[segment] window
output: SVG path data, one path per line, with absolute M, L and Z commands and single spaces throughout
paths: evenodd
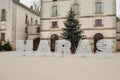
M 52 24 L 53 29 L 54 28 L 57 27 L 57 21 L 53 21 Z
M 52 9 L 52 16 L 57 16 L 57 6 L 53 6 Z
M 36 33 L 40 33 L 40 27 L 37 27 Z
M 2 9 L 1 20 L 4 21 L 6 20 L 6 10 L 4 9 Z
M 78 4 L 74 4 L 73 9 L 76 15 L 77 14 L 79 13 L 78 10 L 79 12 L 78 8 Z
M 28 33 L 28 27 L 25 27 L 25 33 Z
M 36 26 L 38 23 L 37 19 L 35 22 Z
M 31 24 L 33 24 L 33 18 L 31 18 Z
M 95 19 L 95 26 L 102 26 L 102 20 L 101 19 L 97 19 L 96 21 Z
M 4 41 L 5 41 L 5 33 L 1 33 L 1 40 Z
M 102 2 L 96 2 L 95 5 L 95 9 L 96 7 L 95 12 L 96 13 L 102 13 Z
M 25 21 L 26 25 L 28 22 L 28 17 L 26 13 Z

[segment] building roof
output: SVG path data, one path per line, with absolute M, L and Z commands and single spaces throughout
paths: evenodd
M 25 9 L 29 11 L 38 16 L 41 16 L 39 14 L 25 5 L 21 3 L 18 1 L 13 0 L 13 2 L 19 5 Z

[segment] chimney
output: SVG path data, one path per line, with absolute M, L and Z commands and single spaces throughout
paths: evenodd
M 30 6 L 30 9 L 33 10 L 33 6 Z

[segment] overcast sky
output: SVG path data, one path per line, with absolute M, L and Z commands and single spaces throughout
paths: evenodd
M 20 0 L 20 2 L 21 2 L 28 6 L 32 5 L 33 1 L 37 1 L 35 0 Z
M 34 1 L 39 1 L 37 0 L 20 0 L 21 2 L 28 6 L 32 5 Z M 120 0 L 117 0 L 117 16 L 119 16 L 120 18 Z M 108 0 L 108 1 L 109 1 L 110 0 Z

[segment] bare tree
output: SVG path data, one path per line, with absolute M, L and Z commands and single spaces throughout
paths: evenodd
M 35 1 L 33 3 L 33 7 L 36 12 L 36 13 L 40 14 L 41 3 L 40 0 Z

